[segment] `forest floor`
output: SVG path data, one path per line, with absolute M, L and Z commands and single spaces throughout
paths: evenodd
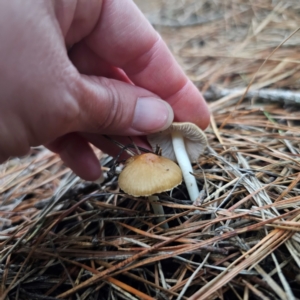
M 210 126 L 206 131 L 209 147 L 194 166 L 194 173 L 202 195 L 195 204 L 189 200 L 184 183 L 170 192 L 159 195 L 159 203 L 164 207 L 167 229 L 157 222 L 157 215 L 153 214 L 149 200 L 124 194 L 118 187 L 116 174 L 112 174 L 102 185 L 82 181 L 67 168 L 56 155 L 41 147 L 33 149 L 30 155 L 21 159 L 13 159 L 0 166 L 0 299 L 231 299 L 300 299 L 300 148 L 300 94 L 299 90 L 300 82 L 300 5 L 299 1 L 231 0 L 181 0 L 149 1 L 135 0 L 151 23 L 159 32 L 182 67 L 208 101 L 212 114 Z M 109 176 L 117 163 L 114 159 L 97 151 L 104 170 Z

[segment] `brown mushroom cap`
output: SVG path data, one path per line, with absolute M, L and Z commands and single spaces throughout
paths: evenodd
M 153 149 L 154 152 L 158 144 L 162 151 L 162 156 L 166 157 L 174 161 L 177 161 L 174 151 L 172 142 L 172 138 L 171 133 L 177 131 L 181 133 L 184 139 L 185 147 L 188 155 L 191 162 L 196 162 L 207 146 L 207 139 L 205 133 L 196 125 L 192 123 L 186 122 L 174 122 L 168 129 L 155 133 L 151 134 L 147 136 L 148 141 Z
M 148 196 L 170 190 L 178 185 L 182 182 L 182 174 L 181 170 L 177 164 L 167 158 L 150 153 L 144 153 L 146 154 L 137 155 L 127 160 L 125 167 L 119 176 L 118 182 L 121 189 L 128 194 L 136 197 L 143 196 Z

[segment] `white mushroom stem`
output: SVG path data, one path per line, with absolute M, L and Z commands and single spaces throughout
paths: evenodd
M 161 215 L 161 216 L 157 218 L 158 223 L 160 223 L 166 220 L 164 216 L 164 210 L 162 206 L 162 205 L 155 203 L 155 201 L 159 200 L 158 196 L 150 196 L 147 198 L 151 201 L 151 205 L 155 215 Z M 168 224 L 166 223 L 165 223 L 161 225 L 162 228 L 167 229 L 169 228 Z
M 174 131 L 170 134 L 172 135 L 172 139 L 173 147 L 177 161 L 182 171 L 183 177 L 189 194 L 190 198 L 194 203 L 198 197 L 200 192 L 199 191 L 195 177 L 191 174 L 193 171 L 191 163 L 185 148 L 184 139 L 181 133 L 177 131 Z

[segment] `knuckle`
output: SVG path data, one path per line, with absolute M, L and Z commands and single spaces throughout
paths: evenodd
M 55 139 L 59 136 L 67 133 L 73 130 L 77 123 L 80 112 L 78 100 L 79 94 L 79 74 L 72 68 L 67 68 L 60 70 L 60 80 L 55 80 L 52 86 L 48 88 L 49 92 L 41 95 L 42 100 L 36 108 L 39 113 L 32 116 L 30 120 L 25 123 L 23 129 L 30 145 L 35 146 L 47 143 L 50 141 Z M 43 127 L 36 125 L 38 124 L 43 124 Z
M 80 110 L 78 100 L 80 96 L 80 75 L 72 66 L 64 70 L 63 83 L 63 87 L 62 91 L 64 91 L 61 100 L 56 102 L 58 103 L 56 111 L 54 115 L 57 121 L 57 128 L 66 128 L 66 132 L 68 129 L 68 127 L 76 121 L 80 113 Z
M 77 98 L 80 96 L 81 80 L 80 74 L 73 67 L 69 67 L 66 75 L 65 77 L 66 79 L 65 83 L 66 87 L 66 89 L 71 97 L 70 98 L 71 101 L 67 102 L 68 107 L 71 109 L 71 112 L 77 114 L 79 110 L 78 102 L 73 100 L 79 99 Z
M 101 84 L 102 84 L 105 90 L 106 104 L 105 114 L 103 117 L 102 126 L 102 130 L 106 130 L 111 129 L 115 126 L 115 124 L 120 123 L 122 120 L 122 110 L 123 112 L 122 106 L 122 102 L 120 98 L 120 94 L 117 91 L 117 90 L 112 81 L 105 78 L 100 79 L 102 80 Z
M 113 80 L 107 78 L 101 77 L 89 77 L 89 84 L 85 88 L 83 101 L 85 102 L 85 109 L 87 109 L 87 116 L 90 118 L 86 120 L 90 124 L 90 128 L 94 131 L 100 133 L 104 133 L 108 134 L 115 130 L 117 126 L 118 127 L 122 126 L 124 118 L 123 112 L 124 112 L 121 96 Z M 88 101 L 88 99 L 93 99 L 92 101 Z

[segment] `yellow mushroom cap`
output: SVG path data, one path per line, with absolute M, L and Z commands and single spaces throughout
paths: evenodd
M 136 197 L 143 196 L 148 196 L 170 190 L 178 185 L 182 182 L 182 172 L 178 165 L 172 161 L 164 157 L 151 153 L 144 153 L 146 154 L 137 155 L 127 160 L 125 167 L 119 176 L 118 182 L 121 189 L 128 194 Z

